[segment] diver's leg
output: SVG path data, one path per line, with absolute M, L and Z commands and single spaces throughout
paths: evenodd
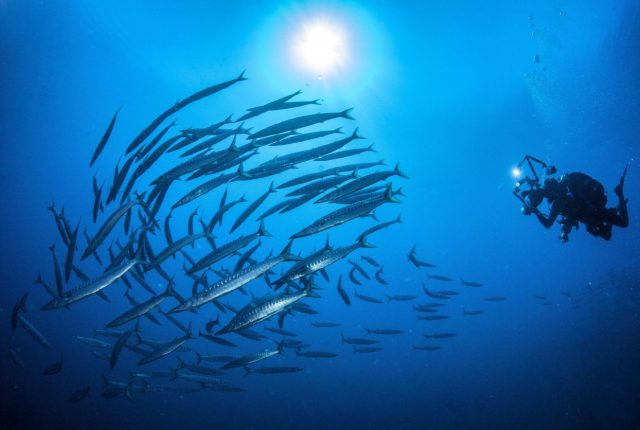
M 559 237 L 562 243 L 566 243 L 569 239 L 569 234 L 571 231 L 573 226 L 572 223 L 571 223 L 566 220 L 561 223 L 562 227 L 561 228 L 561 233 Z
M 599 231 L 599 236 L 605 240 L 608 241 L 611 239 L 612 235 L 612 224 L 607 222 L 604 222 Z
M 616 216 L 612 217 L 611 224 L 622 227 L 627 227 L 629 223 L 628 216 L 627 203 L 627 199 L 625 199 L 623 189 L 624 185 L 624 181 L 626 174 L 627 170 L 626 167 L 624 173 L 618 185 L 615 189 L 615 192 L 618 197 L 619 201 L 618 207 L 616 211 Z

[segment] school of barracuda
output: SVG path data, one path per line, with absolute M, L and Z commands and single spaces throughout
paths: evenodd
M 179 101 L 160 114 L 125 147 L 122 164 L 116 164 L 108 190 L 93 176 L 92 225 L 73 225 L 61 207 L 49 206 L 62 246 L 51 245 L 53 281 L 47 281 L 39 270 L 35 283 L 41 286 L 31 296 L 46 293 L 50 298 L 39 307 L 48 314 L 72 310 L 84 300 L 102 300 L 112 316 L 103 327 L 77 334 L 77 343 L 88 345 L 94 358 L 105 361 L 105 368 L 116 370 L 122 354 L 133 354 L 137 360 L 125 382 L 103 376 L 100 396 L 110 398 L 155 392 L 188 393 L 206 389 L 229 393 L 245 391 L 228 381 L 233 368 L 241 368 L 248 374 L 291 374 L 303 371 L 301 366 L 254 366 L 281 354 L 319 359 L 337 357 L 336 352 L 315 350 L 286 328 L 286 315 L 316 315 L 310 302 L 317 299 L 338 300 L 350 307 L 352 299 L 343 283 L 343 275 L 333 276 L 328 272 L 333 264 L 346 258 L 351 268 L 347 276 L 353 286 L 361 286 L 364 279 L 390 289 L 381 264 L 371 256 L 352 257 L 356 252 L 374 247 L 371 237 L 380 230 L 401 223 L 401 217 L 379 222 L 375 210 L 388 203 L 398 204 L 403 191 L 388 180 L 409 178 L 398 166 L 387 168 L 383 160 L 362 162 L 360 155 L 375 152 L 372 145 L 358 145 L 360 131 L 349 125 L 354 119 L 349 108 L 338 112 L 307 113 L 254 130 L 247 121 L 274 111 L 319 108 L 320 100 L 292 101 L 301 91 L 252 108 L 236 120 L 230 116 L 200 128 L 186 128 L 176 132 L 176 114 L 188 106 L 246 80 L 244 72 L 234 79 L 203 89 Z M 261 259 L 254 257 L 270 240 L 269 217 L 282 216 L 309 204 L 320 204 L 326 214 L 280 240 L 282 249 Z M 325 246 L 317 250 L 304 249 L 304 239 L 366 216 L 377 222 L 348 243 L 341 235 L 341 244 L 332 246 L 327 234 Z M 45 349 L 54 348 L 33 321 L 28 291 L 12 308 L 11 321 L 13 331 L 19 326 Z M 422 289 L 431 302 L 413 306 L 420 320 L 437 321 L 449 318 L 439 310 L 460 291 L 430 289 L 423 283 Z M 402 335 L 406 331 L 394 328 L 366 328 L 363 338 L 340 336 L 343 343 L 353 345 L 354 353 L 375 353 L 381 351 L 379 336 Z M 113 116 L 90 161 L 91 168 L 107 147 L 120 151 L 115 143 L 107 145 L 118 120 L 119 109 Z M 227 356 L 224 352 L 239 350 L 231 335 L 271 345 Z M 257 196 L 250 202 L 243 196 L 229 196 L 234 183 L 250 181 Z M 145 326 L 151 324 L 176 333 L 158 341 L 145 335 Z M 124 285 L 129 308 L 116 310 L 109 297 L 123 292 L 115 285 Z M 244 294 L 249 303 L 240 310 L 222 301 L 228 294 Z M 434 269 L 435 265 L 418 259 L 414 245 L 407 258 L 416 269 Z M 25 366 L 14 334 L 8 351 L 15 365 Z M 90 383 L 69 394 L 68 402 L 79 402 L 91 393 Z M 48 378 L 65 370 L 62 353 L 60 359 L 42 370 Z M 340 328 L 340 322 L 311 321 L 310 326 L 324 330 Z M 225 233 L 222 222 L 235 206 L 242 209 Z M 415 301 L 416 295 L 386 294 L 387 302 Z M 313 162 L 341 163 L 346 157 L 360 160 L 319 170 Z M 456 333 L 438 332 L 423 335 L 426 340 L 454 338 Z M 384 300 L 356 292 L 352 296 L 366 303 L 381 304 Z M 262 280 L 271 291 L 262 297 L 254 297 L 257 281 Z M 179 262 L 182 273 L 169 273 L 162 267 L 169 260 Z M 252 159 L 260 152 L 274 154 L 274 158 L 256 165 Z M 304 131 L 306 127 L 321 126 L 328 121 L 345 123 L 322 130 Z M 412 345 L 415 351 L 436 351 L 438 344 Z M 429 273 L 427 281 L 452 282 L 453 278 Z M 294 169 L 301 174 L 278 184 L 283 173 Z M 268 319 L 278 323 L 259 331 L 254 328 Z M 165 201 L 172 186 L 180 197 L 174 201 Z M 205 314 L 208 322 L 199 328 L 194 316 Z M 463 287 L 483 287 L 480 282 L 461 280 Z M 463 310 L 465 316 L 480 315 L 483 309 Z M 218 204 L 211 203 L 216 190 L 222 194 Z M 174 238 L 172 230 L 187 231 L 183 237 Z M 158 172 L 159 162 L 172 168 Z M 221 264 L 236 259 L 232 269 Z M 493 296 L 484 300 L 501 301 L 505 297 Z M 162 370 L 146 367 L 155 362 Z M 233 235 L 242 226 L 245 234 Z

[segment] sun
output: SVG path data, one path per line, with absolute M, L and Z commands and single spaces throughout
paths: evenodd
M 336 70 L 345 64 L 347 57 L 347 43 L 344 31 L 340 27 L 325 20 L 318 20 L 302 26 L 294 44 L 294 54 L 299 65 L 308 70 L 322 76 Z

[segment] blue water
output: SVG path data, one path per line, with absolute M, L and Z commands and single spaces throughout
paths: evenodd
M 489 428 L 640 428 L 639 245 L 637 223 L 640 92 L 640 8 L 636 2 L 383 2 L 248 2 L 27 2 L 0 0 L 0 226 L 1 319 L 0 428 L 152 428 L 199 427 L 253 429 L 345 428 L 358 429 Z M 305 299 L 320 315 L 295 314 L 284 325 L 313 349 L 340 354 L 331 360 L 297 358 L 292 350 L 257 366 L 300 366 L 304 372 L 288 375 L 248 375 L 239 369 L 224 377 L 246 392 L 224 393 L 205 390 L 192 394 L 149 393 L 111 399 L 101 398 L 102 376 L 125 382 L 139 356 L 124 350 L 113 373 L 74 337 L 89 335 L 128 308 L 122 283 L 107 287 L 111 305 L 93 297 L 73 305 L 71 310 L 38 311 L 50 298 L 33 282 L 39 270 L 52 285 L 54 277 L 49 247 L 54 241 L 61 262 L 65 251 L 47 207 L 53 199 L 74 225 L 79 222 L 93 234 L 91 177 L 110 185 L 114 168 L 129 141 L 160 112 L 196 90 L 234 77 L 244 69 L 249 79 L 178 113 L 178 127 L 201 127 L 302 88 L 301 100 L 322 98 L 323 108 L 302 108 L 299 114 L 352 108 L 356 121 L 336 121 L 349 132 L 356 126 L 377 151 L 347 162 L 385 160 L 390 168 L 398 161 L 411 179 L 392 178 L 406 195 L 401 205 L 386 205 L 375 212 L 382 222 L 402 214 L 403 221 L 369 238 L 376 248 L 357 252 L 382 262 L 388 288 L 369 281 L 357 291 L 384 299 L 385 294 L 417 295 L 417 301 L 376 305 L 354 299 L 346 261 L 329 268 L 331 282 L 319 279 L 321 299 Z M 536 155 L 564 172 L 583 171 L 602 181 L 615 205 L 613 190 L 625 165 L 630 162 L 625 191 L 629 199 L 630 228 L 615 230 L 609 243 L 578 230 L 565 245 L 557 239 L 558 228 L 544 230 L 533 217 L 521 216 L 509 170 L 526 154 Z M 303 24 L 320 18 L 343 28 L 349 48 L 344 64 L 328 73 L 309 72 L 292 59 L 288 48 Z M 265 224 L 274 237 L 265 239 L 255 257 L 261 259 L 285 246 L 286 238 L 329 210 L 321 205 L 306 205 L 288 215 L 268 217 Z M 451 284 L 428 281 L 429 288 L 460 290 L 442 312 L 451 317 L 443 322 L 418 321 L 411 305 L 429 301 L 419 286 L 429 272 L 456 278 Z M 11 307 L 28 290 L 28 316 L 55 347 L 47 352 L 18 327 L 13 344 L 26 364 L 23 370 L 9 359 Z M 402 328 L 404 335 L 381 337 L 382 352 L 357 355 L 339 336 L 365 337 L 364 328 Z M 186 235 L 186 219 L 196 205 L 207 219 L 217 210 L 223 187 L 172 215 L 173 238 Z M 199 339 L 186 344 L 205 353 L 235 355 L 275 346 L 270 340 L 259 343 L 230 336 L 241 348 L 227 349 Z M 332 245 L 345 246 L 375 222 L 367 217 L 329 231 Z M 229 185 L 229 199 L 255 199 L 267 189 L 270 179 Z M 116 109 L 123 108 L 109 144 L 92 169 L 87 162 Z M 166 341 L 181 334 L 170 322 L 158 327 L 143 319 L 144 335 Z M 178 315 L 199 329 L 219 312 L 209 304 L 196 315 Z M 324 233 L 294 242 L 294 251 L 307 254 L 324 243 Z M 192 282 L 181 277 L 181 260 L 167 260 L 165 271 L 178 273 L 178 290 L 188 296 Z M 257 129 L 298 114 L 285 111 L 259 116 L 251 125 Z M 232 239 L 227 230 L 241 209 L 234 208 L 214 233 L 219 244 Z M 417 270 L 405 257 L 415 243 L 419 258 L 438 265 L 435 270 Z M 278 182 L 329 165 L 311 161 L 274 179 Z M 42 376 L 42 369 L 58 359 L 64 353 L 64 370 L 56 376 Z M 347 308 L 334 288 L 341 273 L 353 303 Z M 90 396 L 75 405 L 66 399 L 91 380 Z M 423 333 L 456 332 L 456 338 L 426 342 Z M 256 281 L 246 289 L 258 297 L 271 292 L 263 281 Z M 222 300 L 240 308 L 251 299 L 237 292 Z M 338 329 L 312 329 L 311 320 L 342 323 Z M 173 202 L 192 187 L 180 182 L 166 200 Z M 172 166 L 176 159 L 163 157 L 154 168 L 158 175 Z M 431 343 L 443 347 L 435 352 L 413 351 L 411 345 Z M 171 356 L 150 366 L 159 371 L 176 365 Z M 483 288 L 463 288 L 458 278 L 482 281 Z M 251 217 L 238 232 L 247 235 L 258 226 Z M 81 267 L 96 276 L 99 267 L 89 259 Z M 276 154 L 268 148 L 255 158 L 260 163 Z M 462 309 L 483 309 L 482 316 L 464 316 Z M 151 276 L 152 285 L 161 291 L 165 281 Z M 485 302 L 488 296 L 505 296 L 505 302 Z M 149 297 L 145 291 L 133 290 L 139 301 Z M 543 305 L 534 295 L 544 295 L 552 305 Z M 152 238 L 158 252 L 165 237 Z M 235 258 L 221 264 L 232 268 Z

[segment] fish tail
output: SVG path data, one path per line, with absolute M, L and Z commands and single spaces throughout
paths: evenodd
M 354 120 L 355 118 L 350 115 L 350 113 L 353 109 L 354 108 L 350 108 L 340 112 L 340 116 L 347 119 Z
M 367 237 L 366 235 L 362 235 L 358 240 L 359 247 L 368 248 L 373 248 L 376 246 L 372 244 L 368 242 L 367 241 Z
M 259 236 L 263 236 L 272 237 L 272 234 L 267 231 L 264 226 L 264 222 L 262 220 L 261 222 L 257 233 Z
M 403 172 L 402 172 L 400 168 L 399 163 L 396 163 L 396 164 L 394 168 L 394 172 L 398 175 L 406 179 L 410 179 L 408 178 L 410 177 Z

